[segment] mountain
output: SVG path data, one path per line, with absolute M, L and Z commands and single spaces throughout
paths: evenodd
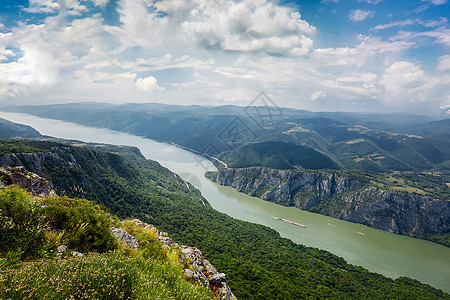
M 216 172 L 209 172 L 205 175 L 216 183 L 232 187 L 241 192 L 283 205 L 296 207 L 302 209 L 365 225 L 399 234 L 435 241 L 450 247 L 450 195 L 448 191 L 449 177 L 429 174 L 412 175 L 390 174 L 382 175 L 374 173 L 347 171 L 280 170 L 254 167 L 237 169 L 223 168 Z
M 7 120 L 3 119 L 0 118 L 0 137 L 3 138 L 28 138 L 41 137 L 40 133 L 31 127 L 30 126 L 14 123 Z
M 401 171 L 450 170 L 450 148 L 448 130 L 449 119 L 438 120 L 425 116 L 409 114 L 383 114 L 331 112 L 312 112 L 282 108 L 222 106 L 218 107 L 165 105 L 161 104 L 134 104 L 116 105 L 96 104 L 91 103 L 41 106 L 2 107 L 2 110 L 30 113 L 43 117 L 64 120 L 97 127 L 103 127 L 134 134 L 161 141 L 172 142 L 213 157 L 220 157 L 226 163 L 237 167 L 257 166 L 289 168 L 305 167 L 305 160 L 297 161 L 306 150 L 315 155 L 308 157 L 309 168 L 356 169 L 379 172 Z M 266 142 L 272 142 L 275 147 L 284 151 L 260 146 Z M 251 154 L 252 160 L 242 159 Z
M 404 298 L 450 299 L 449 295 L 417 281 L 402 277 L 394 280 L 347 263 L 342 259 L 326 251 L 299 245 L 281 237 L 277 232 L 264 226 L 237 220 L 214 210 L 195 188 L 155 162 L 144 159 L 135 148 L 73 142 L 74 145 L 48 142 L 2 140 L 0 160 L 12 166 L 22 166 L 52 181 L 56 191 L 59 195 L 92 200 L 107 207 L 120 217 L 137 218 L 166 232 L 173 238 L 183 244 L 201 249 L 204 257 L 214 265 L 218 271 L 226 273 L 228 284 L 236 297 L 244 299 L 348 298 Z M 99 273 L 95 266 L 106 266 L 99 263 L 103 260 L 114 268 L 130 270 L 131 274 L 143 274 L 136 266 L 145 267 L 146 263 L 129 259 L 120 254 L 108 254 L 103 258 L 91 257 L 94 261 L 86 272 Z M 71 198 L 59 197 L 68 203 L 62 205 L 55 203 L 56 210 L 70 208 Z M 69 223 L 83 232 L 86 221 Z M 144 257 L 153 257 L 151 243 Z M 40 269 L 29 267 L 28 271 L 41 275 Z M 7 149 L 27 148 L 27 152 L 14 152 Z M 104 222 L 111 222 L 110 218 L 103 218 Z M 125 278 L 131 281 L 134 275 Z M 55 266 L 61 271 L 60 265 Z

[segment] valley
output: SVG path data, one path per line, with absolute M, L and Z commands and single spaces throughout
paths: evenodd
M 63 138 L 97 142 L 127 144 L 137 146 L 145 157 L 154 159 L 175 172 L 201 190 L 202 194 L 214 208 L 234 217 L 252 222 L 266 225 L 277 230 L 281 235 L 289 238 L 295 242 L 328 250 L 344 258 L 351 263 L 364 266 L 370 270 L 378 272 L 394 278 L 401 276 L 410 276 L 446 289 L 449 276 L 449 248 L 434 244 L 429 242 L 396 235 L 355 224 L 341 221 L 332 218 L 310 213 L 293 208 L 284 207 L 241 194 L 230 188 L 218 186 L 203 177 L 205 166 L 209 170 L 216 170 L 207 160 L 181 149 L 167 144 L 163 144 L 127 134 L 101 129 L 91 128 L 53 120 L 45 120 L 27 115 L 2 113 L 0 117 L 6 118 L 13 121 L 26 123 L 37 129 L 43 134 Z M 306 230 L 278 221 L 272 217 L 281 217 L 309 226 Z

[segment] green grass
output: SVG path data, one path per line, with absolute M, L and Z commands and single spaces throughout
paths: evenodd
M 110 252 L 105 254 L 93 253 L 77 258 L 41 260 L 34 262 L 30 262 L 8 269 L 2 273 L 0 283 L 0 299 L 181 299 L 210 299 L 210 293 L 206 287 L 194 286 L 187 282 L 181 269 L 166 261 L 161 261 L 154 258 L 147 259 L 140 257 L 131 257 L 119 252 Z
M 120 222 L 117 217 L 108 213 L 107 209 L 85 199 L 71 199 L 67 197 L 53 197 L 36 199 L 16 186 L 10 186 L 0 191 L 0 217 L 2 221 L 0 228 L 1 249 L 0 254 L 0 299 L 211 299 L 211 294 L 206 287 L 193 285 L 188 282 L 178 258 L 181 253 L 180 249 L 165 250 L 158 241 L 156 229 L 139 227 L 132 221 Z M 122 227 L 139 240 L 140 250 L 131 249 L 115 239 L 108 230 L 111 225 Z M 60 244 L 69 245 L 69 250 L 60 258 L 56 258 L 56 247 Z M 74 249 L 85 253 L 83 257 L 70 257 Z

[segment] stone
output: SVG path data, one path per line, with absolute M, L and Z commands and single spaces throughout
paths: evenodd
M 82 253 L 75 251 L 73 251 L 72 254 L 73 257 L 81 257 L 84 255 Z
M 113 227 L 110 227 L 109 230 L 113 236 L 115 236 L 118 240 L 122 242 L 128 246 L 135 249 L 140 249 L 139 243 L 137 239 L 133 236 L 127 233 L 125 230 Z

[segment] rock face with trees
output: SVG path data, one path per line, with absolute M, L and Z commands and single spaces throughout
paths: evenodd
M 238 191 L 286 206 L 292 206 L 302 209 L 327 215 L 344 220 L 367 225 L 379 229 L 419 238 L 444 237 L 450 234 L 450 201 L 435 199 L 415 193 L 384 190 L 371 183 L 366 178 L 349 173 L 328 171 L 302 171 L 282 170 L 255 167 L 251 168 L 227 168 L 214 172 L 207 173 L 207 177 L 218 184 L 233 187 Z

